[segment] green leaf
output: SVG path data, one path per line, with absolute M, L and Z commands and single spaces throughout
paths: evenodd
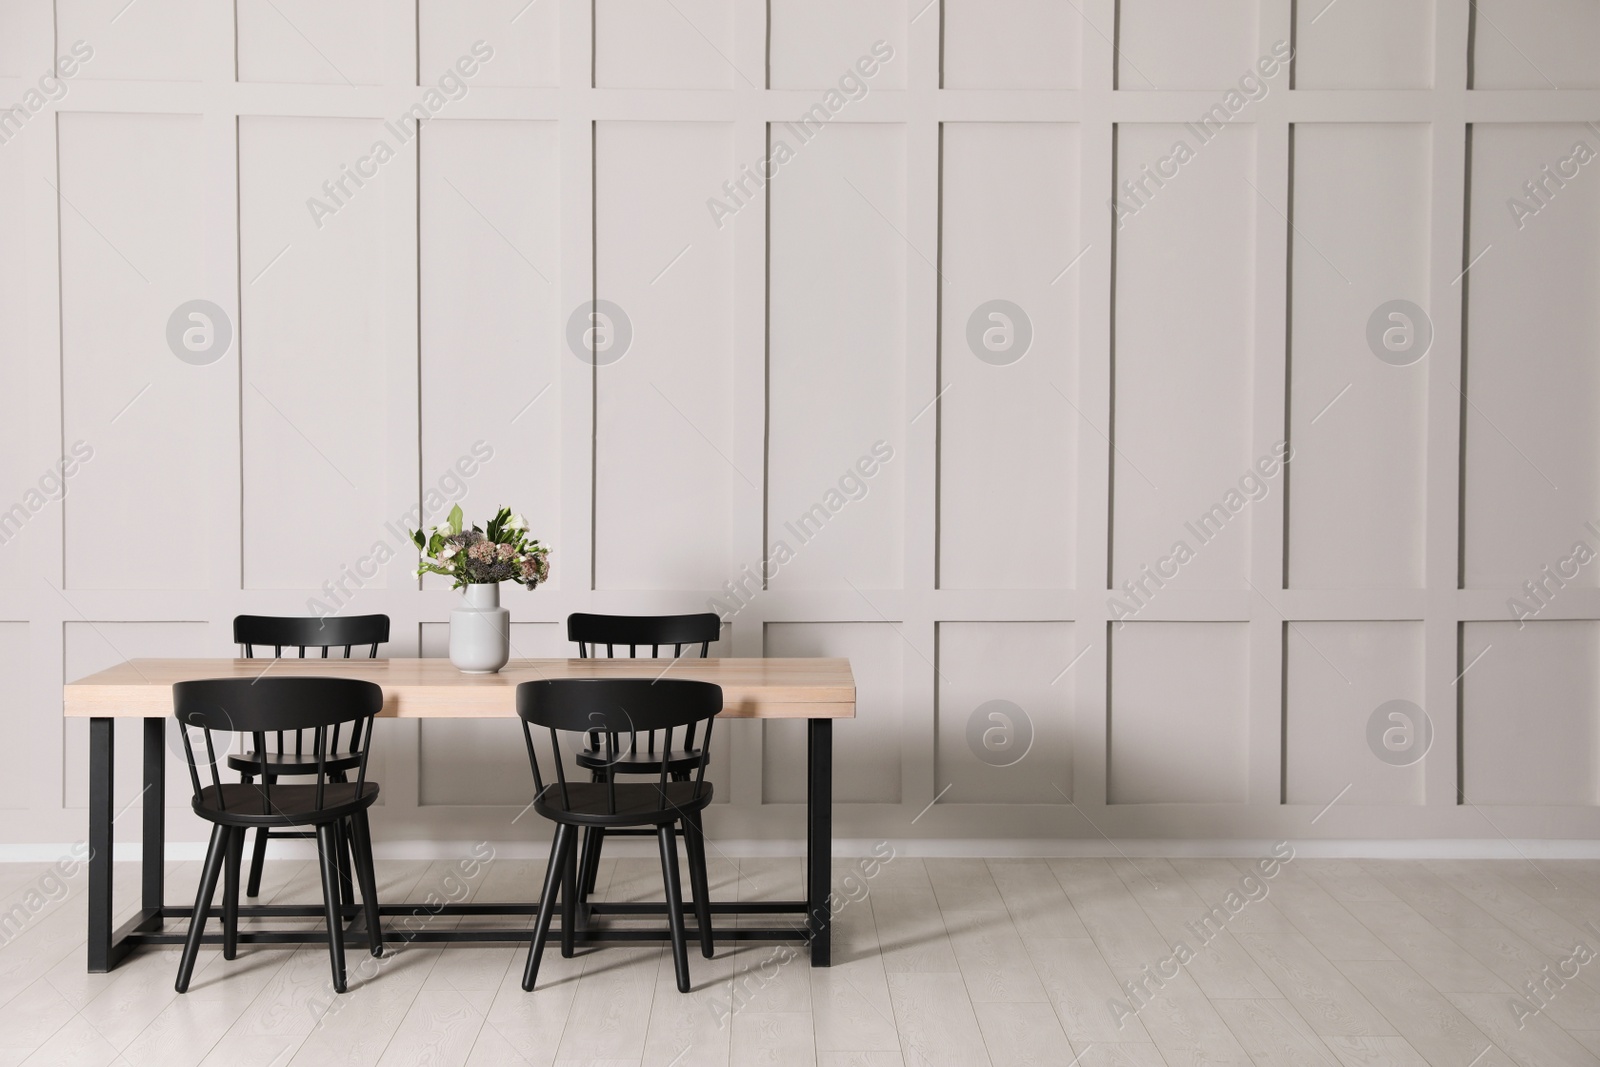
M 447 523 L 450 533 L 454 534 L 462 532 L 463 514 L 461 507 L 458 504 L 453 506 L 447 517 Z

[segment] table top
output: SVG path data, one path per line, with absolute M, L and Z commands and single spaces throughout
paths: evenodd
M 187 679 L 304 676 L 355 678 L 379 683 L 386 696 L 381 716 L 404 718 L 485 718 L 514 716 L 514 688 L 521 681 L 557 678 L 667 677 L 714 682 L 724 688 L 724 716 L 747 718 L 854 718 L 856 684 L 847 658 L 629 659 L 514 659 L 496 675 L 464 675 L 443 658 L 341 659 L 188 658 L 184 659 L 133 659 L 64 685 L 65 717 L 164 717 L 173 714 L 171 685 Z

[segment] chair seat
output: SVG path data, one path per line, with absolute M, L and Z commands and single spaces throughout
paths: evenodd
M 713 796 L 713 785 L 708 782 L 701 784 L 699 797 L 695 796 L 695 782 L 669 782 L 666 787 L 665 804 L 658 783 L 642 784 L 568 783 L 564 797 L 561 785 L 548 785 L 533 803 L 538 814 L 557 822 L 598 827 L 633 826 L 670 823 L 707 806 Z M 610 806 L 613 788 L 615 792 L 615 815 Z
M 700 767 L 701 754 L 699 749 L 674 749 L 666 752 L 658 751 L 630 751 L 618 754 L 615 759 L 607 759 L 604 752 L 591 749 L 579 749 L 575 755 L 575 762 L 581 767 L 592 770 L 609 771 L 620 774 L 646 774 L 659 776 L 665 757 L 668 773 L 693 773 Z
M 229 755 L 228 768 L 242 773 L 254 775 L 269 774 L 278 777 L 316 776 L 320 770 L 314 753 L 301 753 L 268 751 L 263 755 L 252 752 Z M 360 762 L 359 755 L 330 755 L 324 760 L 323 770 L 328 773 L 347 772 L 358 769 Z
M 193 804 L 194 813 L 209 821 L 229 826 L 256 827 L 307 826 L 330 822 L 371 806 L 379 795 L 379 784 L 367 781 L 360 789 L 358 796 L 356 783 L 328 783 L 323 786 L 323 804 L 317 807 L 317 785 L 275 785 L 270 788 L 270 808 L 266 801 L 266 791 L 260 784 L 226 783 L 219 786 L 206 786 Z

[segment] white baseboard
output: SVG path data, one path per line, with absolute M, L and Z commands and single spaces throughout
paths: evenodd
M 1152 839 L 1103 840 L 1019 839 L 890 840 L 898 856 L 940 858 L 1252 858 L 1269 854 L 1277 842 L 1265 839 L 1172 840 Z M 1292 842 L 1297 858 L 1600 860 L 1600 841 L 1589 839 L 1527 839 L 1514 841 L 1498 839 L 1322 840 Z M 381 842 L 374 847 L 379 860 L 453 860 L 481 854 L 481 843 L 415 840 Z M 803 840 L 722 840 L 715 842 L 716 851 L 730 857 L 804 856 Z M 0 862 L 50 862 L 79 855 L 68 842 L 43 844 L 0 844 Z M 518 841 L 494 843 L 494 857 L 505 859 L 545 859 L 548 849 L 538 842 Z M 606 843 L 607 855 L 648 858 L 657 855 L 654 842 L 624 839 Z M 205 842 L 169 842 L 165 854 L 170 861 L 196 861 L 204 858 Z M 835 840 L 832 853 L 838 858 L 870 856 L 878 840 Z M 273 855 L 314 858 L 312 842 L 289 840 L 272 844 Z M 115 855 L 118 860 L 139 860 L 142 851 L 138 842 L 118 842 Z

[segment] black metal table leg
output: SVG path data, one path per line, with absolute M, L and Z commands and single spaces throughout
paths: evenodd
M 165 718 L 146 718 L 144 722 L 143 753 L 143 791 L 140 798 L 143 805 L 141 905 L 145 912 L 155 912 L 154 919 L 146 928 L 160 929 L 160 911 L 164 903 L 165 767 L 166 763 Z
M 807 844 L 806 892 L 808 906 L 808 919 L 811 930 L 811 962 L 813 967 L 828 967 L 831 963 L 831 908 L 829 903 L 831 866 L 832 806 L 832 779 L 831 720 L 824 718 L 809 719 L 808 742 Z
M 103 973 L 114 967 L 123 953 L 113 944 L 112 849 L 114 738 L 115 719 L 98 717 L 90 720 L 88 904 L 88 972 Z

